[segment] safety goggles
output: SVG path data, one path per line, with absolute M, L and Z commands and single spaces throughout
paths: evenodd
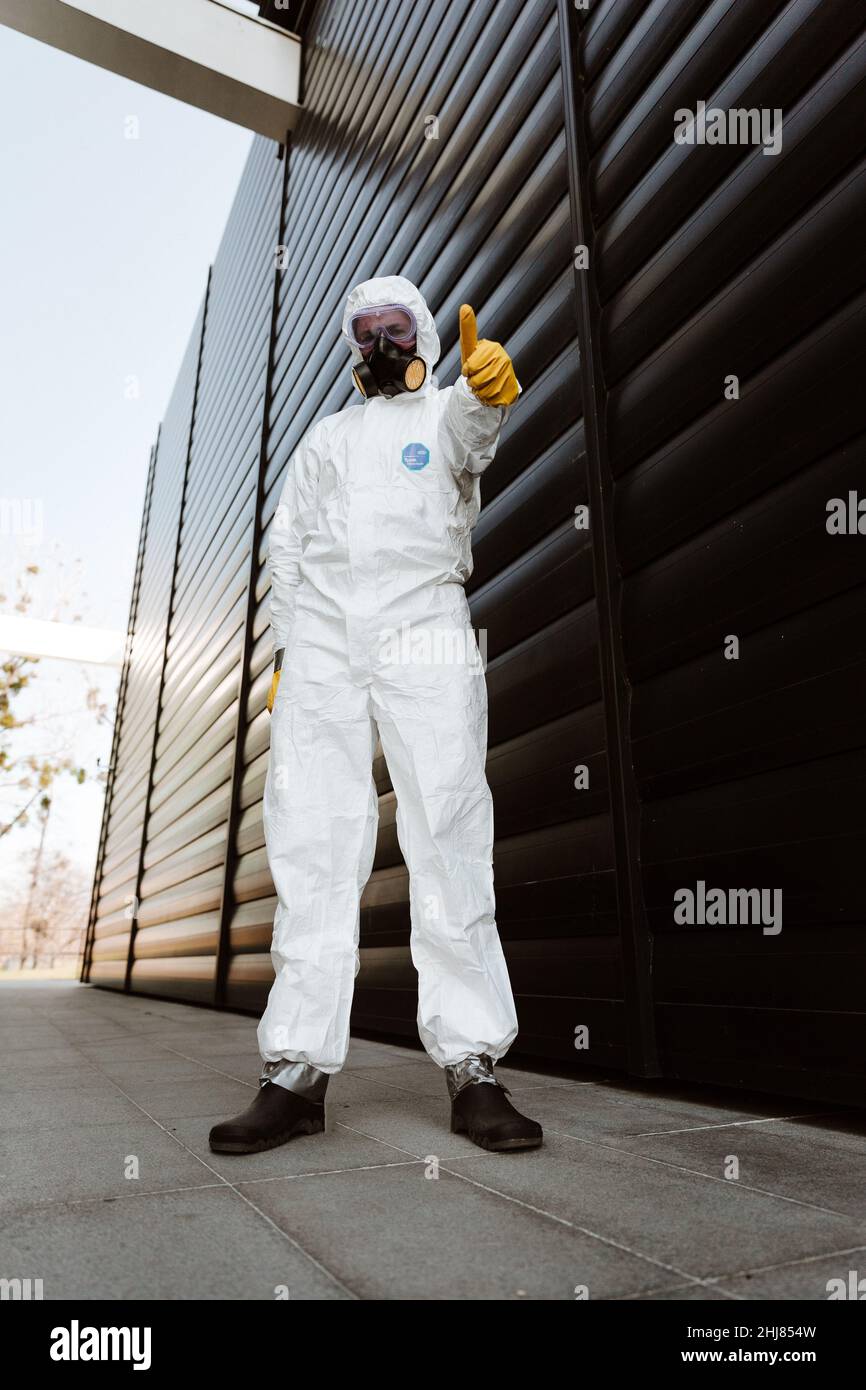
M 417 328 L 414 314 L 405 306 L 395 304 L 368 308 L 357 311 L 350 320 L 348 327 L 348 335 L 352 343 L 363 352 L 371 350 L 381 332 L 393 343 L 401 347 L 410 347 L 416 338 Z

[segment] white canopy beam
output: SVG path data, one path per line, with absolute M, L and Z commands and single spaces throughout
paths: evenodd
M 282 143 L 299 118 L 300 39 L 277 25 L 239 12 L 212 0 L 0 0 L 0 23 L 110 71 Z
M 122 665 L 127 635 L 119 631 L 75 624 L 36 619 L 12 614 L 0 614 L 0 654 L 31 656 L 67 660 L 81 663 L 118 667 Z

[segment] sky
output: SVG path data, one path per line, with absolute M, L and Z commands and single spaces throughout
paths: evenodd
M 0 612 L 15 612 L 19 581 L 25 575 L 30 617 L 74 619 L 96 627 L 126 628 L 149 454 L 171 391 L 251 143 L 251 133 L 0 26 L 0 159 L 3 173 L 0 224 L 0 501 L 12 499 L 18 512 L 6 508 L 0 534 Z M 11 734 L 13 752 L 70 756 L 89 773 L 81 787 L 67 776 L 58 786 L 46 835 L 46 853 L 62 853 L 90 877 L 95 861 L 104 792 L 94 776 L 108 761 L 119 671 L 45 659 L 16 709 L 34 724 Z M 0 896 L 14 894 L 29 874 L 39 829 L 33 824 L 0 837 Z M 0 779 L 0 823 L 20 799 Z M 85 703 L 90 688 L 109 709 L 101 724 Z

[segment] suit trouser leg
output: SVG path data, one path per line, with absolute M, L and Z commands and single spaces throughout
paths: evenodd
M 435 660 L 379 668 L 373 684 L 373 710 L 396 795 L 398 838 L 410 875 L 411 950 L 419 978 L 418 1031 L 431 1058 L 442 1067 L 485 1052 L 498 1061 L 517 1036 L 517 1018 L 508 972 L 496 925 L 493 880 L 493 806 L 485 772 L 487 740 L 487 699 L 484 673 L 470 628 L 466 659 L 452 663 Z
M 330 1074 L 341 1070 L 348 1049 L 351 1002 L 359 961 L 360 898 L 372 868 L 378 819 L 378 800 L 371 770 L 377 735 L 367 689 L 353 682 L 338 647 L 329 653 L 327 639 L 311 639 L 307 653 L 296 644 L 279 689 L 271 724 L 271 747 L 264 800 L 264 824 L 269 864 L 278 898 L 271 954 L 276 977 L 257 1034 L 263 1061 L 294 1060 Z

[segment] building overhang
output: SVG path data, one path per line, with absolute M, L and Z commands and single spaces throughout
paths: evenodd
M 272 23 L 239 12 L 213 0 L 69 0 L 0 0 L 0 23 L 89 62 L 282 143 L 300 115 L 301 41 L 296 35 Z
M 21 615 L 0 613 L 0 654 L 66 660 L 91 665 L 122 666 L 125 651 L 126 635 L 120 631 L 62 622 L 36 619 Z

